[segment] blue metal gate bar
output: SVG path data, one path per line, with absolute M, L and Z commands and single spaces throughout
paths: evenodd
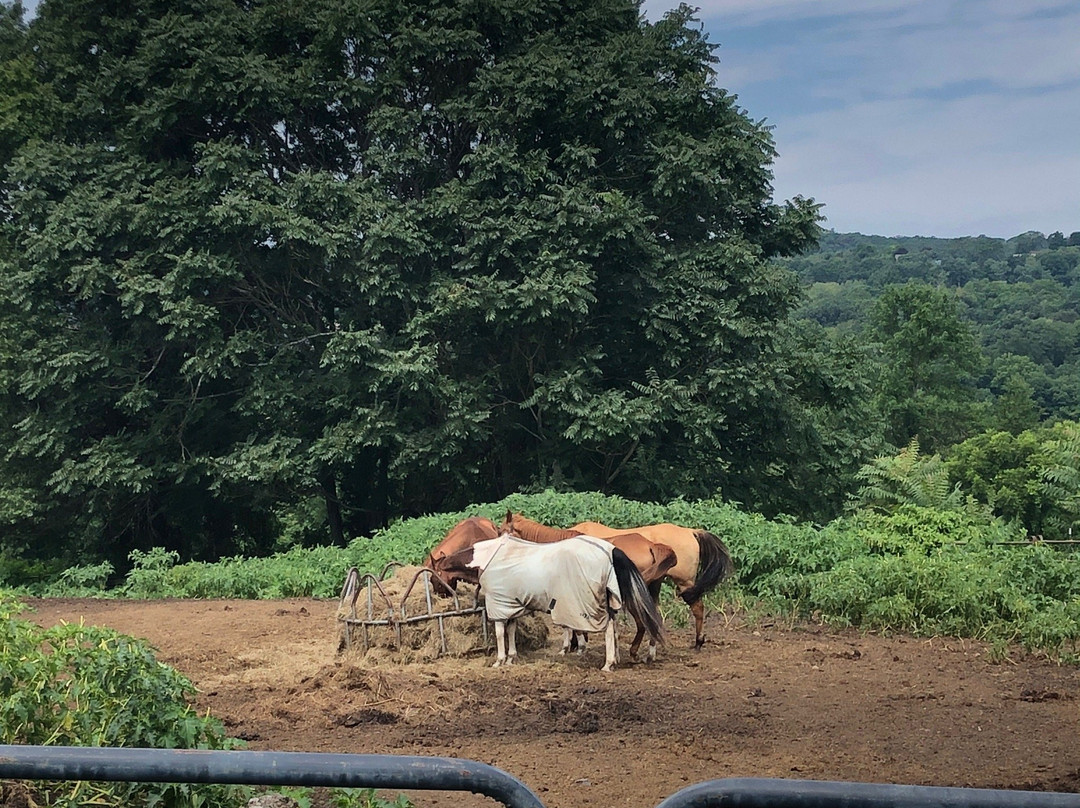
M 663 800 L 656 808 L 987 808 L 1080 808 L 1080 794 L 988 789 L 754 778 L 729 778 L 703 782 L 687 787 Z
M 545 808 L 537 796 L 521 781 L 493 766 L 470 760 L 436 757 L 259 751 L 178 750 L 0 745 L 0 778 L 36 780 L 78 780 L 346 787 L 422 790 L 467 791 L 488 796 L 511 808 Z M 1066 793 L 758 778 L 730 778 L 703 782 L 688 787 L 665 799 L 656 808 L 1080 808 L 1080 794 Z
M 73 780 L 344 787 L 393 789 L 467 791 L 488 796 L 511 808 L 545 808 L 537 796 L 521 781 L 494 766 L 470 760 L 439 757 L 263 751 L 182 750 L 125 748 L 0 745 L 0 778 L 35 780 Z

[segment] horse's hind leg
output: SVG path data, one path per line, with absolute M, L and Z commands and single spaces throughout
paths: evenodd
M 615 624 L 615 619 L 609 619 L 605 634 L 605 663 L 601 670 L 608 672 L 612 671 L 617 660 L 617 642 Z
M 507 622 L 508 646 L 508 654 L 506 664 L 509 665 L 514 663 L 517 654 L 516 649 L 516 634 L 517 624 L 516 619 Z
M 649 584 L 649 591 L 651 595 L 658 614 L 660 611 L 660 596 L 663 579 L 659 579 Z M 650 640 L 647 661 L 654 661 L 656 657 L 656 638 L 650 636 Z M 643 630 L 642 626 L 639 630 Z
M 577 655 L 584 655 L 588 642 L 588 634 L 585 632 L 576 632 L 577 640 Z
M 492 667 L 498 667 L 506 661 L 506 641 L 507 625 L 506 621 L 496 620 L 494 622 L 496 638 L 497 652 L 497 658 Z
M 704 644 L 706 640 L 704 633 L 704 627 L 705 609 L 703 600 L 699 600 L 689 606 L 694 617 L 696 634 L 695 645 L 695 649 L 700 649 Z
M 645 628 L 643 624 L 634 617 L 637 628 L 637 631 L 630 648 L 630 655 L 632 659 L 636 659 L 640 645 L 645 633 Z M 649 591 L 654 603 L 659 611 L 659 599 L 662 582 L 661 578 L 648 585 Z M 656 642 L 654 638 L 650 637 L 649 649 L 647 659 L 651 661 L 655 660 L 656 654 Z
M 635 660 L 637 659 L 637 655 L 640 645 L 645 633 L 645 627 L 635 616 L 634 618 L 636 625 L 636 633 L 629 650 L 630 657 Z M 652 645 L 650 643 L 650 649 L 652 649 Z
M 563 643 L 559 655 L 567 655 L 569 651 L 576 649 L 578 655 L 584 654 L 587 643 L 587 633 L 576 631 L 563 627 Z

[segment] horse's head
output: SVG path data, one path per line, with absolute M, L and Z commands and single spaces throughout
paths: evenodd
M 442 585 L 434 586 L 435 594 L 441 597 L 447 597 L 457 592 L 457 583 L 462 578 L 453 571 L 453 561 L 448 561 L 449 557 L 440 553 L 438 557 L 433 550 L 424 560 L 422 567 L 430 569 L 434 577 L 438 578 Z
M 435 576 L 451 590 L 456 593 L 458 583 L 462 581 L 473 584 L 479 584 L 479 570 L 471 564 L 474 554 L 473 547 L 469 546 L 458 551 L 438 556 L 429 554 L 430 566 Z M 447 590 L 442 587 L 436 587 L 436 591 L 441 591 L 441 594 L 448 594 Z
M 516 535 L 514 527 L 516 514 L 515 514 L 508 508 L 503 522 L 498 531 L 499 535 L 512 534 Z
M 470 549 L 476 542 L 495 538 L 498 534 L 493 522 L 483 517 L 469 517 L 454 525 L 442 540 L 433 548 L 425 559 L 423 566 L 433 571 L 447 587 L 437 586 L 436 590 L 445 595 L 448 587 L 455 591 L 458 580 L 476 583 L 476 570 L 461 570 L 458 558 L 459 554 Z

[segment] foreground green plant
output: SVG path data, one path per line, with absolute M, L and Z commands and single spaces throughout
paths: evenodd
M 326 789 L 326 799 L 320 803 L 333 808 L 413 808 L 413 802 L 403 794 L 399 794 L 393 801 L 379 797 L 374 788 L 334 788 Z M 316 804 L 316 789 L 309 787 L 293 787 L 288 786 L 272 789 L 269 793 L 278 793 L 296 802 L 299 808 L 312 808 Z
M 405 795 L 400 794 L 393 800 L 387 800 L 379 797 L 374 788 L 360 789 L 343 789 L 335 788 L 330 790 L 329 803 L 332 808 L 413 808 L 413 803 Z
M 22 608 L 9 594 L 0 592 L 0 741 L 15 744 L 204 749 L 229 749 L 235 745 L 216 718 L 197 715 L 190 705 L 195 687 L 179 672 L 157 661 L 149 644 L 105 628 L 63 624 L 44 629 L 18 616 Z M 42 784 L 46 804 L 60 808 L 79 806 L 165 806 L 172 808 L 243 805 L 246 790 L 239 787 L 152 783 L 103 783 L 79 782 Z

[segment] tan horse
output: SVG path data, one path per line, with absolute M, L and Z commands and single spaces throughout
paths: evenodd
M 664 579 L 678 563 L 676 552 L 666 544 L 654 542 L 639 533 L 624 532 L 616 535 L 600 537 L 622 550 L 639 571 L 649 590 L 654 602 L 658 603 L 660 585 Z M 526 540 L 541 543 L 550 543 L 585 535 L 581 530 L 562 530 L 549 527 L 509 511 L 500 529 L 501 533 L 510 533 Z M 637 621 L 637 632 L 630 648 L 630 656 L 635 659 L 646 630 L 645 626 Z M 656 645 L 654 638 L 650 640 L 648 659 L 655 659 Z
M 460 569 L 437 562 L 464 550 L 470 548 L 478 542 L 497 538 L 500 534 L 494 523 L 489 519 L 482 517 L 470 517 L 459 522 L 447 532 L 446 536 L 429 553 L 422 566 L 432 570 L 447 586 L 456 591 L 457 582 L 464 580 L 468 583 L 478 583 L 476 573 L 471 575 Z
M 688 605 L 695 620 L 695 647 L 700 648 L 705 642 L 703 596 L 717 586 L 735 570 L 729 552 L 720 539 L 708 531 L 683 527 L 670 523 L 665 523 L 622 529 L 617 529 L 595 522 L 583 522 L 574 525 L 569 531 L 606 539 L 629 532 L 640 534 L 655 543 L 666 544 L 676 552 L 677 564 L 666 574 L 672 581 L 680 598 Z

